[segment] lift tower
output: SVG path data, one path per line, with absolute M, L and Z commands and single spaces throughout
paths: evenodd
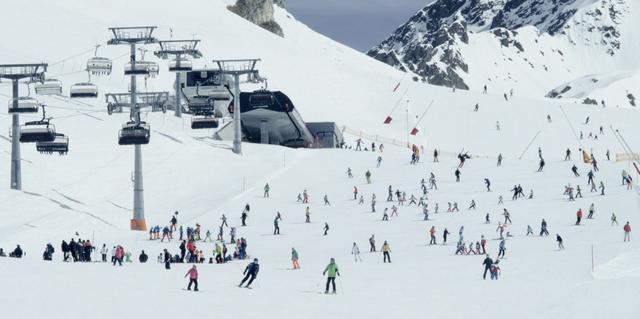
M 233 147 L 233 153 L 242 155 L 241 144 L 242 135 L 241 130 L 240 89 L 240 76 L 246 76 L 246 80 L 242 82 L 260 82 L 261 80 L 258 70 L 255 68 L 256 64 L 261 59 L 236 59 L 234 60 L 213 60 L 213 62 L 217 64 L 222 74 L 232 76 L 234 80 L 232 94 L 234 98 L 233 113 L 234 136 Z M 227 89 L 231 91 L 230 85 L 227 85 Z
M 136 79 L 136 75 L 148 75 L 154 71 L 149 68 L 149 64 L 143 61 L 136 63 L 136 45 L 154 44 L 159 41 L 152 35 L 157 26 L 140 26 L 136 27 L 113 27 L 109 28 L 113 35 L 111 39 L 106 43 L 109 45 L 128 45 L 130 48 L 130 62 L 125 68 L 125 75 L 130 75 L 130 93 L 125 95 L 130 95 L 128 103 L 115 103 L 110 106 L 110 110 L 113 105 L 130 108 L 130 117 L 133 123 L 131 127 L 123 127 L 120 133 L 120 145 L 129 145 L 133 144 L 135 148 L 134 171 L 134 193 L 133 218 L 130 225 L 132 230 L 146 230 L 146 224 L 144 214 L 144 194 L 143 181 L 141 144 L 146 144 L 150 133 L 148 127 L 143 126 L 140 120 L 140 105 L 138 101 L 138 96 Z M 146 143 L 137 141 L 123 143 L 123 133 L 130 133 L 134 135 L 141 133 L 146 134 Z M 112 95 L 106 95 L 108 103 Z
M 176 73 L 175 96 L 175 117 L 182 117 L 181 98 L 181 91 L 180 89 L 182 72 L 191 71 L 192 69 L 192 62 L 184 57 L 190 56 L 195 59 L 202 57 L 202 54 L 196 47 L 201 40 L 163 40 L 158 42 L 160 47 L 160 50 L 153 52 L 156 56 L 163 59 L 167 59 L 170 57 L 174 57 L 174 59 L 170 61 L 169 71 Z
M 12 91 L 13 95 L 10 104 L 8 113 L 12 114 L 12 119 L 11 140 L 12 144 L 11 163 L 11 182 L 10 189 L 22 190 L 21 173 L 20 136 L 20 128 L 19 115 L 23 109 L 20 106 L 19 91 L 18 87 L 20 79 L 28 78 L 32 81 L 39 81 L 43 83 L 48 64 L 40 63 L 37 64 L 6 64 L 0 65 L 0 78 L 8 79 L 12 81 Z M 33 112 L 28 110 L 24 110 L 25 112 Z M 37 108 L 34 110 L 37 112 Z

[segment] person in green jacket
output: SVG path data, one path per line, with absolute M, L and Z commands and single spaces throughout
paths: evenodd
M 335 294 L 336 292 L 336 286 L 335 281 L 336 275 L 340 276 L 339 270 L 334 258 L 331 258 L 329 264 L 328 264 L 323 272 L 323 275 L 327 274 L 327 280 L 326 285 L 325 294 L 329 294 L 329 285 L 332 284 L 333 292 L 331 293 Z

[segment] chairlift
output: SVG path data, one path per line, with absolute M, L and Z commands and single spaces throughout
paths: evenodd
M 192 61 L 184 59 L 182 59 L 179 61 L 175 59 L 169 62 L 169 71 L 174 72 L 191 71 L 193 67 L 192 66 Z
M 8 113 L 37 113 L 41 104 L 34 98 L 26 96 L 16 98 L 18 102 L 16 107 L 14 107 L 14 99 L 10 99 L 8 103 Z
M 49 123 L 49 120 L 42 120 L 38 121 L 34 121 L 28 122 L 21 126 L 20 131 L 20 136 L 19 141 L 22 143 L 45 142 L 51 142 L 55 140 L 55 126 Z
M 62 94 L 62 83 L 60 80 L 54 79 L 48 79 L 41 83 L 37 83 L 35 86 L 35 90 L 36 94 L 41 95 L 57 95 Z
M 80 82 L 82 83 L 77 83 L 71 86 L 70 91 L 70 98 L 98 98 L 98 89 L 97 85 L 89 82 Z
M 191 120 L 191 128 L 194 129 L 213 129 L 217 128 L 219 124 L 217 119 L 213 117 L 209 116 L 198 117 L 194 116 Z
M 67 154 L 69 150 L 69 138 L 61 133 L 55 133 L 54 136 L 55 136 L 54 140 L 49 142 L 41 141 L 36 141 L 36 150 L 41 153 L 45 154 L 49 154 L 58 153 L 61 155 Z
M 110 59 L 103 57 L 99 57 L 97 54 L 98 48 L 101 46 L 98 44 L 95 49 L 94 56 L 87 61 L 87 65 L 86 69 L 90 74 L 95 75 L 110 75 L 112 70 L 113 63 Z
M 148 61 L 136 61 L 135 63 L 129 62 L 125 65 L 125 75 L 142 75 L 154 77 L 159 74 L 159 66 L 156 62 Z
M 150 125 L 145 122 L 141 122 L 137 124 L 133 121 L 123 124 L 122 128 L 119 132 L 119 145 L 139 145 L 148 144 L 150 140 Z

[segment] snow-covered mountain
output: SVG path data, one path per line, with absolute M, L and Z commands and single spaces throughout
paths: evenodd
M 600 74 L 604 77 L 616 77 L 622 73 L 637 72 L 640 65 L 635 57 L 639 53 L 640 43 L 634 32 L 640 27 L 638 1 L 620 0 L 438 0 L 426 6 L 393 32 L 388 38 L 368 52 L 370 56 L 411 74 L 414 79 L 434 84 L 463 89 L 481 90 L 486 84 L 490 89 L 506 92 L 512 89 L 531 95 L 544 96 L 557 86 L 589 75 Z M 611 98 L 625 96 L 636 88 L 631 81 L 624 86 L 624 90 L 613 92 Z

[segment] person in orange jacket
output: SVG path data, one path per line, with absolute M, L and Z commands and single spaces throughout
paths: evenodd
M 624 232 L 624 242 L 630 241 L 630 236 L 631 228 L 629 222 L 627 221 L 623 228 Z

